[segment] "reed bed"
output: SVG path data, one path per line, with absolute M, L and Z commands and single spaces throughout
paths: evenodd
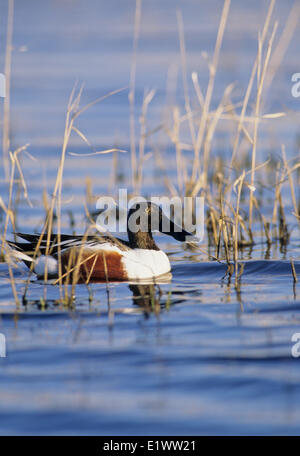
M 274 157 L 260 163 L 258 157 L 260 127 L 262 122 L 279 122 L 286 112 L 264 112 L 265 92 L 269 87 L 291 38 L 290 29 L 295 29 L 295 15 L 299 18 L 299 8 L 295 8 L 279 38 L 277 21 L 273 17 L 275 0 L 270 1 L 263 28 L 258 31 L 257 51 L 243 98 L 238 102 L 232 102 L 233 83 L 226 87 L 216 108 L 212 108 L 219 62 L 222 55 L 222 45 L 230 11 L 230 0 L 225 0 L 220 18 L 213 55 L 208 62 L 208 82 L 206 87 L 200 87 L 198 73 L 188 71 L 183 19 L 181 13 L 177 11 L 177 19 L 184 100 L 184 106 L 176 105 L 165 109 L 164 121 L 151 131 L 147 127 L 147 113 L 155 94 L 154 90 L 145 91 L 142 107 L 136 107 L 135 94 L 136 68 L 142 6 L 141 0 L 136 0 L 132 64 L 129 91 L 130 117 L 129 125 L 131 172 L 131 180 L 126 183 L 132 194 L 143 194 L 143 175 L 145 162 L 150 158 L 146 151 L 151 149 L 154 154 L 156 166 L 162 177 L 167 193 L 182 198 L 204 196 L 206 208 L 205 220 L 206 234 L 204 241 L 198 248 L 207 258 L 227 263 L 229 276 L 235 276 L 235 286 L 238 291 L 244 265 L 240 261 L 244 249 L 260 243 L 270 246 L 277 243 L 282 248 L 288 244 L 292 231 L 287 221 L 287 211 L 283 197 L 283 191 L 289 191 L 296 225 L 300 228 L 300 203 L 297 193 L 297 182 L 300 165 L 299 155 L 289 161 L 284 143 Z M 82 108 L 80 102 L 83 87 L 75 86 L 71 93 L 66 113 L 65 130 L 55 184 L 50 201 L 44 197 L 42 203 L 46 213 L 35 255 L 38 255 L 42 239 L 47 239 L 46 255 L 51 253 L 50 245 L 51 235 L 55 231 L 59 243 L 61 234 L 63 205 L 62 198 L 65 162 L 70 135 L 75 133 L 89 146 L 88 138 L 75 126 L 75 119 L 91 106 L 107 97 L 116 95 L 120 89 L 103 96 Z M 8 264 L 12 288 L 16 302 L 20 302 L 13 275 L 14 264 L 6 240 L 7 232 L 15 232 L 17 200 L 13 198 L 15 188 L 21 191 L 29 204 L 26 179 L 22 171 L 19 155 L 27 152 L 27 145 L 9 153 L 9 101 L 7 101 L 3 126 L 3 157 L 9 156 L 7 185 L 9 198 L 0 198 L 0 205 L 4 215 L 1 238 L 1 252 Z M 80 253 L 64 270 L 60 270 L 59 277 L 55 283 L 59 286 L 61 304 L 73 306 L 76 284 L 83 281 L 78 271 L 82 261 Z M 231 138 L 231 158 L 227 161 L 213 153 L 215 137 L 222 120 L 230 124 Z M 171 178 L 168 173 L 167 159 L 155 136 L 158 132 L 169 140 L 176 162 L 177 178 Z M 91 222 L 83 237 L 95 232 L 95 226 L 87 208 L 94 197 L 88 177 L 85 210 Z M 113 184 L 117 184 L 118 164 L 117 154 L 123 150 L 113 148 L 95 153 L 112 153 L 112 174 Z M 266 198 L 262 183 L 264 179 L 268 182 L 268 205 L 271 199 L 273 209 L 271 215 L 265 214 Z M 8 22 L 7 65 L 10 69 L 11 22 Z M 147 306 L 157 307 L 153 291 L 150 287 L 147 291 Z M 23 303 L 30 283 L 30 273 L 23 292 Z M 180 137 L 182 129 L 188 130 L 189 140 Z M 137 116 L 139 120 L 140 136 L 136 138 Z M 297 280 L 293 260 L 291 264 L 294 281 Z M 88 286 L 91 274 L 87 274 L 83 282 Z M 9 16 L 11 21 L 13 4 L 11 0 Z M 42 301 L 48 299 L 46 286 Z M 62 254 L 59 248 L 58 257 Z M 106 285 L 109 291 L 108 279 Z

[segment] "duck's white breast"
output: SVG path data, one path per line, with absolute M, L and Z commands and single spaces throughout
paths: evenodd
M 128 275 L 128 279 L 146 279 L 159 276 L 167 273 L 171 271 L 171 266 L 169 260 L 167 256 L 163 251 L 159 250 L 137 249 L 133 249 L 128 251 L 122 252 L 122 262 L 125 269 Z

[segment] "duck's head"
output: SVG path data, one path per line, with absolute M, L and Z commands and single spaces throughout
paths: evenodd
M 139 237 L 150 238 L 154 242 L 151 235 L 152 231 L 158 231 L 171 236 L 178 241 L 185 242 L 196 238 L 193 235 L 176 224 L 165 215 L 162 210 L 161 207 L 151 202 L 137 202 L 129 210 L 127 220 L 127 227 L 129 239 L 132 242 Z

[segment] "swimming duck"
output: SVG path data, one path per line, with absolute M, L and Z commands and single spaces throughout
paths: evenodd
M 81 278 L 94 280 L 121 281 L 149 279 L 169 273 L 171 269 L 169 258 L 156 244 L 152 236 L 152 227 L 156 226 L 160 231 L 173 237 L 178 241 L 185 242 L 191 234 L 180 227 L 166 217 L 160 207 L 151 202 L 136 203 L 128 212 L 127 223 L 128 242 L 109 235 L 92 235 L 86 236 L 82 235 L 76 236 L 61 234 L 59 244 L 57 234 L 51 234 L 49 246 L 47 252 L 47 232 L 43 236 L 37 253 L 37 246 L 41 236 L 37 234 L 31 234 L 17 233 L 17 235 L 28 242 L 8 242 L 15 257 L 24 262 L 36 274 L 39 279 L 48 278 L 58 278 L 59 270 L 65 276 L 71 271 L 77 269 Z M 132 220 L 138 222 L 138 228 L 133 228 Z M 61 260 L 61 269 L 58 265 Z M 157 224 L 153 224 L 154 219 Z

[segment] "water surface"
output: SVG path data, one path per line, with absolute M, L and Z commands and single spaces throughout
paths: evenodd
M 226 266 L 211 260 L 204 253 L 191 251 L 164 236 L 158 236 L 158 244 L 169 254 L 173 269 L 171 281 L 156 287 L 156 300 L 134 299 L 134 289 L 125 283 L 99 284 L 76 286 L 75 306 L 71 309 L 58 304 L 59 288 L 47 284 L 47 301 L 43 305 L 44 285 L 33 280 L 29 287 L 27 306 L 16 307 L 9 282 L 8 266 L 0 263 L 0 330 L 7 338 L 7 358 L 0 358 L 0 434 L 104 434 L 108 435 L 211 434 L 299 434 L 300 418 L 300 360 L 291 356 L 292 335 L 300 331 L 299 285 L 293 283 L 289 258 L 294 257 L 296 272 L 300 274 L 299 238 L 289 191 L 285 189 L 283 195 L 288 223 L 293 230 L 289 246 L 273 245 L 269 250 L 263 242 L 240 252 L 240 262 L 244 264 L 244 272 L 236 287 L 234 277 L 228 276 Z M 86 103 L 111 90 L 128 85 L 132 53 L 132 32 L 135 1 L 48 1 L 40 2 L 15 0 L 13 67 L 12 71 L 12 146 L 30 143 L 28 150 L 37 160 L 24 156 L 22 164 L 33 207 L 29 207 L 22 195 L 18 204 L 17 229 L 32 232 L 40 229 L 45 215 L 41 200 L 43 189 L 51 195 L 60 153 L 68 95 L 76 79 L 85 83 L 82 102 Z M 210 2 L 151 1 L 143 3 L 141 33 L 137 63 L 137 116 L 145 88 L 155 88 L 157 92 L 149 110 L 149 130 L 160 124 L 167 96 L 166 85 L 169 71 L 178 70 L 177 100 L 183 106 L 176 7 L 182 10 L 186 36 L 188 71 L 198 71 L 201 85 L 207 83 L 207 65 L 200 52 L 212 54 L 222 3 L 215 0 Z M 238 98 L 244 93 L 257 49 L 257 33 L 263 23 L 268 3 L 259 1 L 248 3 L 234 0 L 224 41 L 212 104 L 216 105 L 226 86 L 236 80 Z M 64 177 L 63 200 L 63 231 L 83 233 L 87 223 L 84 211 L 86 176 L 90 177 L 94 195 L 115 194 L 130 175 L 129 153 L 118 157 L 119 183 L 114 182 L 111 156 L 82 158 L 67 156 Z M 295 33 L 266 99 L 265 112 L 288 109 L 289 118 L 262 124 L 258 160 L 262 161 L 269 155 L 279 157 L 281 142 L 286 144 L 289 159 L 296 155 L 299 104 L 290 94 L 290 77 L 297 70 L 295 60 L 298 51 L 299 27 Z M 117 146 L 129 150 L 129 117 L 128 92 L 124 91 L 86 112 L 78 124 L 96 149 Z M 156 165 L 153 144 L 161 145 L 171 179 L 175 175 L 174 150 L 159 133 L 146 147 L 152 154 L 145 170 L 143 189 L 145 195 L 161 194 L 166 191 Z M 231 151 L 227 134 L 228 124 L 220 124 L 212 152 L 226 158 Z M 293 5 L 292 1 L 278 2 L 274 13 L 281 31 Z M 22 295 L 27 277 L 27 271 L 21 267 L 14 271 L 18 294 Z M 84 154 L 91 151 L 74 134 L 69 150 Z M 6 3 L 1 0 L 1 58 L 3 63 Z M 265 217 L 273 213 L 272 192 L 268 204 L 264 208 Z M 1 196 L 7 201 L 7 184 L 0 181 Z

